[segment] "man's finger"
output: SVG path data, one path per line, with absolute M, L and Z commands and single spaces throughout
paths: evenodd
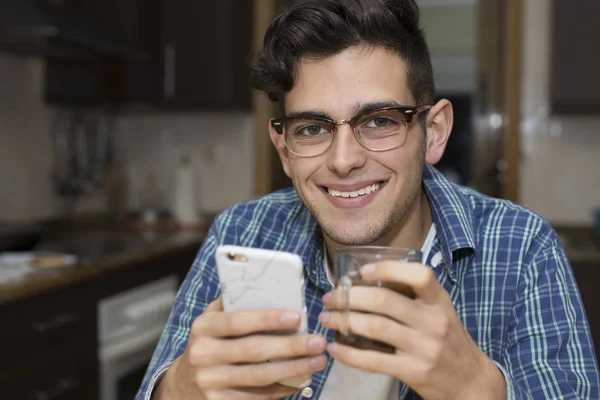
M 352 310 L 379 314 L 387 316 L 403 324 L 417 328 L 425 325 L 424 318 L 427 312 L 423 305 L 405 296 L 386 288 L 373 286 L 354 286 L 350 289 L 349 302 L 349 308 Z M 339 296 L 339 293 L 344 289 L 336 288 L 331 295 L 326 296 L 323 300 L 326 307 L 330 310 L 345 310 L 347 303 L 346 296 Z
M 264 388 L 247 388 L 231 389 L 220 391 L 214 391 L 214 398 L 218 398 L 230 400 L 255 400 L 276 399 L 288 397 L 302 389 L 275 384 Z M 207 395 L 212 395 L 210 391 Z
M 360 269 L 361 275 L 364 280 L 373 281 L 398 282 L 410 286 L 414 291 L 417 297 L 428 303 L 434 304 L 439 300 L 440 293 L 445 291 L 437 281 L 436 277 L 431 268 L 423 264 L 388 260 L 366 265 Z
M 373 340 L 385 343 L 404 352 L 409 352 L 418 353 L 421 340 L 423 335 L 414 329 L 383 316 L 375 314 L 358 312 L 351 312 L 348 314 L 350 330 L 352 334 L 364 337 Z M 344 320 L 346 316 L 339 312 L 325 312 L 320 315 L 319 320 L 324 327 L 338 331 L 341 331 L 341 327 L 345 325 Z
M 196 381 L 199 387 L 208 388 L 215 390 L 236 387 L 253 387 L 257 388 L 269 386 L 284 380 L 299 376 L 311 374 L 314 372 L 324 369 L 327 363 L 327 358 L 323 355 L 313 357 L 307 357 L 293 360 L 277 361 L 259 364 L 237 365 L 222 365 L 199 370 L 196 376 Z
M 261 363 L 269 360 L 288 359 L 324 354 L 327 343 L 325 338 L 319 335 L 310 335 L 252 335 L 240 338 L 222 340 L 211 338 L 203 338 L 190 347 L 190 362 L 195 366 L 200 368 L 215 365 L 250 363 Z
M 251 387 L 238 389 L 244 392 L 247 396 L 263 394 L 261 399 L 266 398 L 263 396 L 268 395 L 270 399 L 277 399 L 286 397 L 291 395 L 303 389 L 301 388 L 296 388 L 279 384 L 275 384 L 264 388 L 253 388 Z M 251 399 L 254 397 L 245 397 L 244 399 Z
M 328 345 L 328 351 L 330 355 L 338 361 L 349 366 L 368 372 L 382 374 L 394 377 L 408 384 L 412 383 L 411 370 L 415 365 L 415 358 L 407 353 L 388 354 L 372 350 L 363 350 L 339 344 L 334 342 Z
M 223 311 L 222 303 L 222 299 L 223 298 L 219 297 L 208 305 L 205 311 L 206 312 L 218 312 Z
M 197 318 L 192 325 L 191 330 L 193 334 L 218 338 L 223 337 L 237 337 L 260 332 L 283 331 L 293 332 L 297 330 L 300 324 L 300 316 L 298 312 L 294 310 L 254 310 L 252 311 L 220 312 L 208 312 L 204 313 Z

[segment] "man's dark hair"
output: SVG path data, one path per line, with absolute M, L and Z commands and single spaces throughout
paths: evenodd
M 283 102 L 285 94 L 291 90 L 294 84 L 296 68 L 300 59 L 304 57 L 320 59 L 335 55 L 352 46 L 363 45 L 383 47 L 397 53 L 404 61 L 407 68 L 407 85 L 418 105 L 433 104 L 435 90 L 429 50 L 422 30 L 419 25 L 419 10 L 415 0 L 297 0 L 278 13 L 267 30 L 264 39 L 264 46 L 251 67 L 250 84 L 256 89 L 266 92 L 271 100 Z

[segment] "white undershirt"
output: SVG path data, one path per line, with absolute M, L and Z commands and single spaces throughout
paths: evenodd
M 320 396 L 320 400 L 336 400 L 340 399 L 349 400 L 361 400 L 365 399 L 374 400 L 397 400 L 400 389 L 400 382 L 388 376 L 379 374 L 369 373 L 346 365 L 334 360 L 333 364 L 325 382 L 323 389 Z M 433 223 L 421 250 L 423 255 L 423 262 L 426 261 L 431 250 L 436 231 Z M 333 285 L 333 280 L 328 265 L 326 251 L 324 265 L 329 282 Z

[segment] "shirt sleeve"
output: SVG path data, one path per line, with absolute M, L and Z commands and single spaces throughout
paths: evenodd
M 508 328 L 508 339 L 504 349 L 501 369 L 506 378 L 508 399 L 562 399 L 600 399 L 599 388 L 599 372 L 588 323 L 578 288 L 570 264 L 554 231 L 550 229 L 540 239 L 539 246 L 531 249 L 535 252 L 519 283 L 513 309 L 512 323 Z
M 218 298 L 220 291 L 218 277 L 216 272 L 214 255 L 217 245 L 218 220 L 216 220 L 207 235 L 187 275 L 179 289 L 168 320 L 154 352 L 141 385 L 134 400 L 150 400 L 156 384 L 174 360 L 183 353 L 187 343 L 192 322 L 203 312 L 209 303 Z

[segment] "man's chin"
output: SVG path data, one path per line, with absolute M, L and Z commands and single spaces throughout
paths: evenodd
M 334 242 L 344 246 L 359 245 L 367 245 L 376 241 L 382 234 L 372 226 L 360 225 L 358 227 L 355 225 L 351 227 L 347 226 L 332 226 L 332 224 L 321 225 L 324 233 Z

